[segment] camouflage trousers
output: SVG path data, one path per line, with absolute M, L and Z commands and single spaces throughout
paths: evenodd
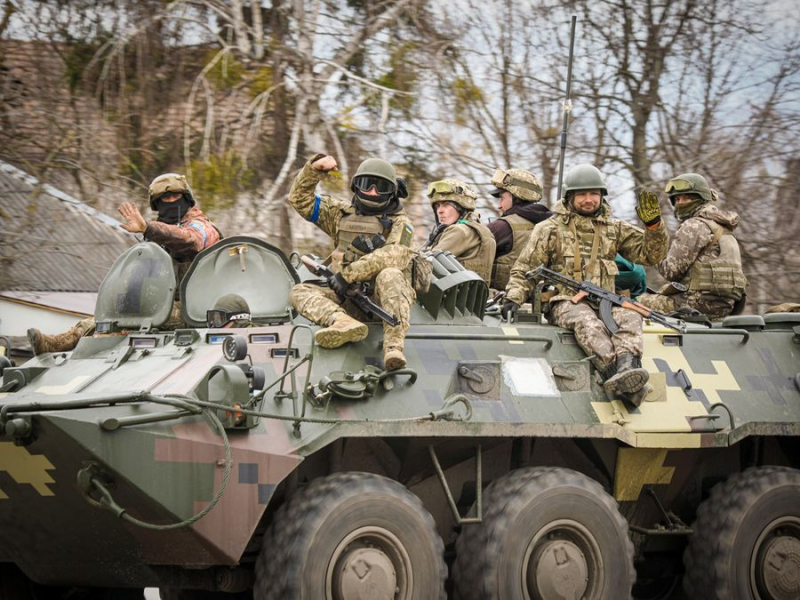
M 636 312 L 618 307 L 612 307 L 613 317 L 619 328 L 616 333 L 611 334 L 591 305 L 583 301 L 575 304 L 568 300 L 556 302 L 550 309 L 550 319 L 558 326 L 574 331 L 578 343 L 589 356 L 594 355 L 593 364 L 603 373 L 616 364 L 616 357 L 626 353 L 641 356 L 643 352 L 642 317 Z
M 393 328 L 384 322 L 384 348 L 403 349 L 405 336 L 409 328 L 410 308 L 416 297 L 415 293 L 408 280 L 401 270 L 390 266 L 382 270 L 374 280 L 374 294 L 378 304 L 400 320 L 401 324 Z M 367 319 L 366 315 L 349 301 L 341 303 L 336 294 L 329 288 L 311 284 L 295 284 L 290 293 L 290 303 L 297 312 L 318 325 L 331 326 L 339 314 L 347 314 L 363 322 Z
M 683 307 L 692 308 L 702 313 L 711 320 L 720 320 L 731 314 L 734 306 L 734 300 L 713 295 L 696 292 L 688 292 L 679 294 L 668 295 L 656 294 L 643 294 L 637 299 L 640 303 L 655 311 L 666 313 L 671 313 Z

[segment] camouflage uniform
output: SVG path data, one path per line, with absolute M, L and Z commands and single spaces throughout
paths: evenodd
M 558 203 L 553 218 L 536 225 L 528 243 L 514 267 L 506 291 L 506 299 L 521 305 L 527 299 L 534 285 L 525 278 L 525 273 L 540 265 L 582 281 L 587 279 L 609 290 L 615 290 L 615 276 L 619 273 L 614 259 L 617 252 L 634 262 L 653 265 L 663 258 L 667 251 L 668 237 L 663 222 L 644 231 L 624 221 L 611 218 L 609 205 L 603 199 L 598 216 L 584 216 L 579 214 L 563 199 Z M 636 312 L 618 308 L 612 311 L 620 329 L 616 333 L 610 334 L 591 306 L 584 300 L 575 305 L 569 300 L 575 293 L 565 288 L 559 288 L 551 301 L 550 316 L 556 325 L 574 330 L 578 342 L 588 355 L 593 356 L 594 365 L 604 373 L 613 372 L 616 358 L 627 352 L 639 358 L 643 352 L 642 319 Z
M 449 179 L 432 183 L 427 192 L 435 212 L 435 205 L 441 202 L 450 202 L 458 206 L 463 216 L 455 223 L 450 225 L 438 224 L 428 241 L 425 251 L 449 251 L 465 268 L 474 271 L 489 284 L 496 245 L 494 237 L 489 229 L 480 223 L 479 216 L 475 212 L 477 195 L 463 182 L 453 179 Z M 436 191 L 436 186 L 445 191 Z
M 746 281 L 742 268 L 738 244 L 732 234 L 740 219 L 736 213 L 722 210 L 711 204 L 703 204 L 693 215 L 681 224 L 665 258 L 657 264 L 656 268 L 663 277 L 671 282 L 678 282 L 686 286 L 686 292 L 670 294 L 663 293 L 675 290 L 669 283 L 656 294 L 643 294 L 638 301 L 656 311 L 669 313 L 683 307 L 696 309 L 711 319 L 721 319 L 731 314 L 736 301 L 742 298 L 746 285 Z
M 288 197 L 289 203 L 307 220 L 313 223 L 332 238 L 335 248 L 331 258 L 331 270 L 339 272 L 347 283 L 371 282 L 378 303 L 401 321 L 396 328 L 384 323 L 384 358 L 391 352 L 402 354 L 405 336 L 409 328 L 410 308 L 416 297 L 410 282 L 410 264 L 413 254 L 412 248 L 413 230 L 410 220 L 398 202 L 396 211 L 390 214 L 378 215 L 358 215 L 353 203 L 314 193 L 317 185 L 326 173 L 315 169 L 310 165 L 325 155 L 320 154 L 309 160 L 296 176 Z M 349 302 L 342 303 L 332 289 L 310 284 L 297 284 L 291 289 L 290 303 L 302 316 L 327 328 L 316 333 L 317 340 L 323 347 L 335 347 L 349 341 L 358 341 L 366 337 L 367 327 L 358 322 L 341 337 L 332 329 L 341 316 L 363 318 L 362 314 Z M 380 234 L 385 236 L 385 245 L 365 254 L 351 244 L 360 235 L 374 236 Z M 406 364 L 404 358 L 390 366 L 397 368 Z

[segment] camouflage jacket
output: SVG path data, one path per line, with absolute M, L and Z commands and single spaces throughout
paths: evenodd
M 147 221 L 147 227 L 144 233 L 145 240 L 153 242 L 162 246 L 178 261 L 189 261 L 201 251 L 219 241 L 222 237 L 220 232 L 196 204 L 190 208 L 178 225 L 171 225 L 155 221 Z
M 578 214 L 562 199 L 556 206 L 553 217 L 536 225 L 525 248 L 512 269 L 509 283 L 506 288 L 507 299 L 521 304 L 526 301 L 534 285 L 525 278 L 525 273 L 541 265 L 579 280 L 588 280 L 611 291 L 615 289 L 615 277 L 618 272 L 615 257 L 617 253 L 635 263 L 654 265 L 666 255 L 669 240 L 663 221 L 653 229 L 642 230 L 624 221 L 611 218 L 611 208 L 604 200 L 597 216 L 589 217 Z M 550 302 L 554 302 L 572 297 L 575 293 L 565 288 L 559 288 L 557 294 Z
M 704 219 L 712 221 L 731 231 L 735 230 L 739 222 L 738 213 L 727 211 L 723 211 L 711 204 L 705 204 L 691 217 L 683 222 L 675 234 L 674 239 L 665 258 L 656 265 L 657 270 L 667 281 L 680 282 L 687 278 L 693 265 L 697 262 L 710 262 L 720 256 L 720 245 L 719 240 L 712 228 Z
M 339 224 L 343 218 L 353 213 L 352 203 L 316 193 L 317 184 L 325 177 L 326 173 L 312 168 L 311 163 L 325 155 L 319 154 L 310 159 L 298 173 L 289 192 L 288 200 L 291 206 L 304 218 L 313 223 L 333 239 L 335 248 L 339 246 Z M 341 272 L 344 279 L 349 283 L 373 280 L 384 268 L 394 267 L 404 271 L 408 266 L 412 258 L 413 227 L 406 213 L 402 209 L 395 213 L 388 215 L 392 223 L 391 230 L 383 246 L 342 267 Z

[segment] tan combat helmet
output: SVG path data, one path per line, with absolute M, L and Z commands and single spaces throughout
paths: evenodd
M 195 206 L 195 200 L 191 189 L 184 175 L 173 173 L 168 173 L 157 176 L 152 182 L 149 187 L 149 196 L 150 206 L 152 210 L 156 211 L 156 201 L 162 196 L 168 193 L 182 193 L 189 201 L 191 206 Z
M 541 200 L 542 196 L 542 186 L 539 180 L 530 172 L 520 169 L 513 168 L 506 170 L 497 168 L 492 177 L 491 183 L 496 188 L 489 193 L 495 197 L 499 197 L 503 191 L 508 191 L 516 198 L 525 202 L 537 202 Z
M 463 209 L 470 212 L 476 210 L 476 204 L 477 194 L 465 183 L 456 179 L 443 179 L 445 180 L 436 181 L 428 185 L 427 195 L 432 206 L 440 202 L 452 202 L 458 205 Z

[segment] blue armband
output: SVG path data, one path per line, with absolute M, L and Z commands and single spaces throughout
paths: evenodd
M 193 222 L 189 224 L 189 226 L 197 230 L 202 234 L 203 238 L 203 248 L 205 248 L 207 241 L 207 234 L 205 228 L 200 224 L 196 222 Z
M 319 217 L 320 207 L 322 199 L 319 194 L 315 194 L 315 201 L 313 210 L 311 215 L 308 220 L 313 223 L 317 223 Z

